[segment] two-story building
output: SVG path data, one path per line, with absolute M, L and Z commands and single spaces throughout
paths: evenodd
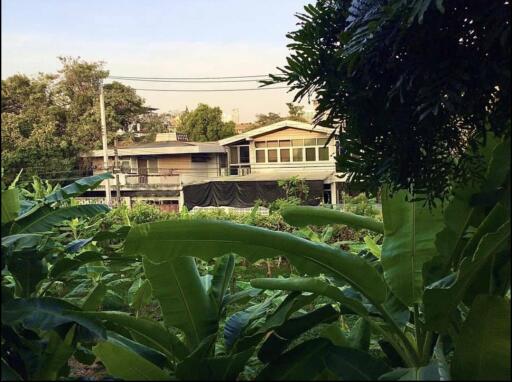
M 162 209 L 175 210 L 185 205 L 190 209 L 194 207 L 218 206 L 251 207 L 258 200 L 271 201 L 284 196 L 282 188 L 278 186 L 277 181 L 295 176 L 302 178 L 309 184 L 309 204 L 328 203 L 338 203 L 340 186 L 343 181 L 336 172 L 336 144 L 334 139 L 328 141 L 333 129 L 313 126 L 307 123 L 286 120 L 271 125 L 258 128 L 215 142 L 181 142 L 176 135 L 168 134 L 159 135 L 155 143 L 117 149 L 122 171 L 119 178 L 121 196 L 131 204 L 134 200 L 144 200 L 160 204 Z M 103 171 L 103 151 L 97 150 L 83 156 L 91 161 L 94 174 Z M 109 150 L 109 167 L 114 165 L 113 151 Z M 104 195 L 104 188 L 93 192 L 95 197 Z M 113 197 L 116 187 L 112 187 Z

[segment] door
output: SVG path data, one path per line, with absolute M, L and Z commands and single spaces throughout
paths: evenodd
M 138 168 L 139 180 L 139 184 L 147 184 L 148 182 L 148 163 L 147 159 L 139 158 L 138 159 Z

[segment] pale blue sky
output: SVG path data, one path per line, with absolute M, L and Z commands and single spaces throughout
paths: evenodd
M 40 71 L 55 71 L 58 67 L 57 55 L 80 56 L 88 60 L 104 60 L 112 75 L 151 76 L 206 76 L 249 75 L 275 72 L 275 67 L 284 64 L 287 53 L 285 33 L 296 29 L 294 13 L 302 10 L 308 0 L 111 0 L 2 0 L 2 78 L 18 72 L 33 75 Z M 285 102 L 291 101 L 292 96 L 284 90 L 238 93 L 173 93 L 139 92 L 150 104 L 164 111 L 196 106 L 199 101 L 219 106 L 228 113 L 234 108 L 239 108 L 241 121 L 251 121 L 256 113 L 273 111 L 285 114 Z M 141 84 L 127 83 L 135 87 L 174 88 L 205 88 L 207 85 L 175 84 Z M 251 83 L 234 84 L 212 84 L 208 88 L 254 87 Z

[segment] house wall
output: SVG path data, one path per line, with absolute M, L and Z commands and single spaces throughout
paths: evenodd
M 328 138 L 329 134 L 318 131 L 309 131 L 293 128 L 285 128 L 278 131 L 260 135 L 245 143 L 249 143 L 250 155 L 250 161 L 251 173 L 264 173 L 280 171 L 335 171 L 335 161 L 334 156 L 336 152 L 335 140 L 331 140 L 328 145 L 329 155 L 329 160 L 325 161 L 318 160 L 318 150 L 317 152 L 317 161 L 306 161 L 294 162 L 293 158 L 288 162 L 284 162 L 268 163 L 256 163 L 256 142 L 261 142 L 275 140 L 312 139 L 310 138 Z M 234 146 L 244 144 L 244 142 L 238 142 L 227 146 Z

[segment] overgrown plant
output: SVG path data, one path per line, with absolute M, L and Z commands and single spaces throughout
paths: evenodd
M 510 141 L 488 137 L 488 143 L 480 152 L 487 161 L 486 179 L 475 181 L 471 189 L 455 187 L 453 198 L 447 206 L 430 209 L 419 202 L 411 202 L 408 193 L 403 190 L 392 197 L 383 191 L 383 222 L 348 213 L 313 207 L 291 207 L 283 212 L 285 219 L 293 225 L 314 225 L 345 224 L 385 234 L 380 258 L 366 253 L 357 256 L 320 243 L 311 242 L 286 233 L 272 232 L 260 228 L 213 221 L 172 221 L 141 225 L 133 228 L 127 238 L 126 254 L 143 256 L 148 264 L 163 269 L 189 255 L 208 260 L 233 251 L 253 261 L 266 257 L 286 256 L 304 277 L 285 279 L 257 279 L 252 281 L 253 287 L 322 295 L 337 303 L 344 315 L 360 317 L 368 326 L 371 332 L 381 338 L 380 345 L 388 363 L 384 367 L 377 361 L 360 356 L 353 358 L 342 355 L 354 349 L 338 325 L 323 333 L 327 339 L 317 339 L 288 349 L 289 342 L 279 350 L 259 376 L 285 379 L 299 370 L 305 379 L 343 377 L 342 371 L 327 363 L 322 364 L 316 356 L 327 359 L 337 356 L 346 362 L 350 361 L 351 370 L 370 373 L 384 379 L 415 378 L 431 379 L 462 378 L 510 379 L 510 299 L 506 296 L 510 288 L 510 224 Z

